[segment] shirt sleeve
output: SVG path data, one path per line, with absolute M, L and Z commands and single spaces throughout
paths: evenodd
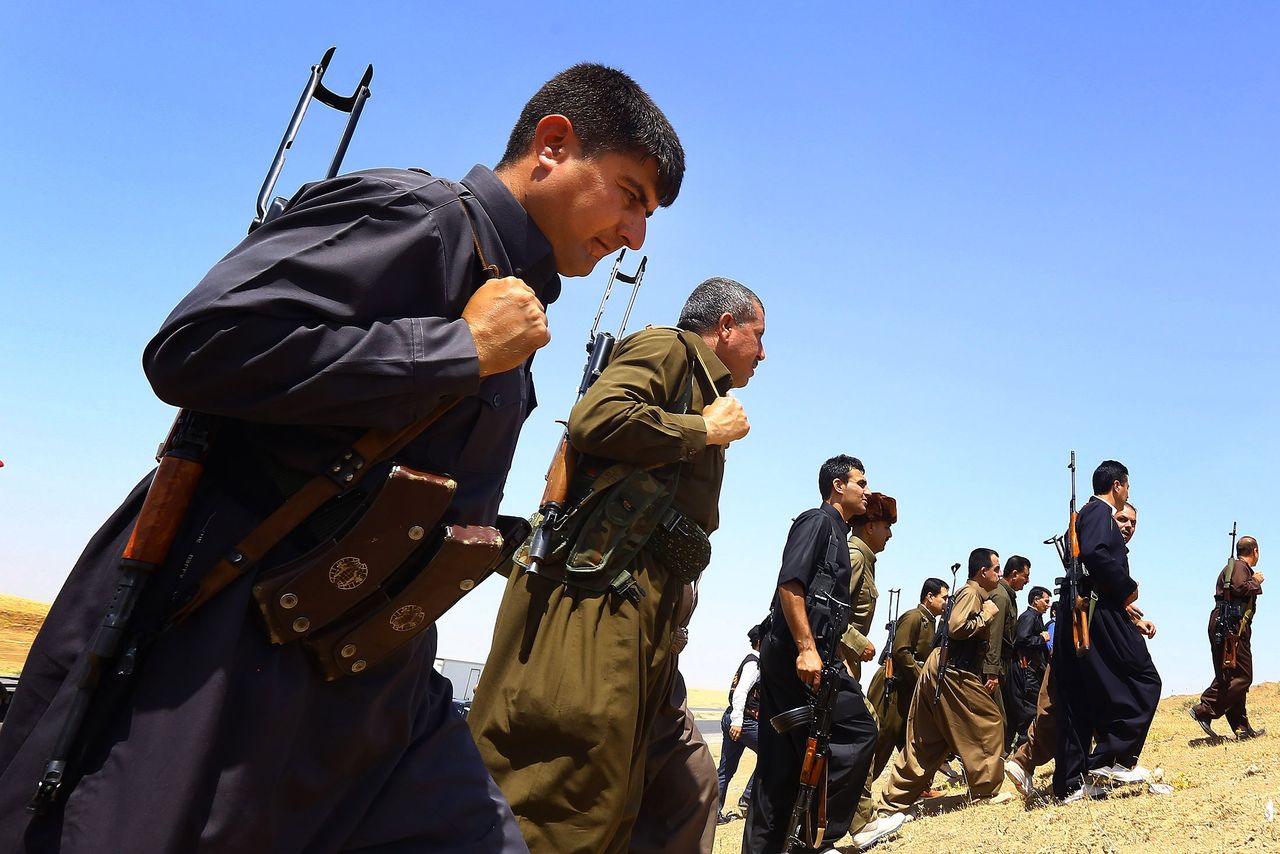
M 737 687 L 733 691 L 731 704 L 730 721 L 731 726 L 742 726 L 747 698 L 752 688 L 758 679 L 759 675 L 758 665 L 755 661 L 747 660 L 742 667 Z
M 966 584 L 957 595 L 948 623 L 948 630 L 951 637 L 960 640 L 982 635 L 995 618 L 987 619 L 982 612 L 982 605 L 986 600 L 975 591 L 972 585 Z
M 858 591 L 857 599 L 853 602 L 849 624 L 841 640 L 842 644 L 853 652 L 854 656 L 860 658 L 871 641 L 857 626 L 864 625 L 871 619 L 874 603 L 866 593 L 868 564 L 860 550 L 850 547 L 849 551 L 851 564 L 850 591 Z
M 174 311 L 144 352 L 144 369 L 158 397 L 176 406 L 266 423 L 398 428 L 430 412 L 445 396 L 473 394 L 481 382 L 475 344 L 461 311 L 469 295 L 462 286 L 473 278 L 460 269 L 448 270 L 446 253 L 460 237 L 442 240 L 437 217 L 412 187 L 365 174 L 345 176 L 305 187 L 280 217 L 255 231 L 215 266 Z
M 569 421 L 569 436 L 573 447 L 582 452 L 639 465 L 651 466 L 692 460 L 706 448 L 706 426 L 702 415 L 694 413 L 681 414 L 668 411 L 667 407 L 676 408 L 688 379 L 689 365 L 687 349 L 676 332 L 655 329 L 642 331 L 620 342 L 607 368 L 573 409 Z
M 781 587 L 790 581 L 798 581 L 807 593 L 816 568 L 818 547 L 826 549 L 830 528 L 829 523 L 820 510 L 806 512 L 793 521 L 783 552 L 777 586 Z
M 1262 595 L 1262 584 L 1256 580 L 1252 571 L 1245 561 L 1237 559 L 1234 564 L 1230 585 L 1232 596 L 1239 599 Z
M 1045 648 L 1045 641 L 1041 633 L 1043 624 L 1037 619 L 1040 615 L 1032 609 L 1027 609 L 1018 619 L 1015 647 L 1016 651 L 1033 652 Z
M 915 684 L 920 674 L 920 666 L 915 657 L 915 650 L 922 624 L 919 614 L 914 611 L 900 620 L 895 631 L 893 642 L 892 656 L 895 663 L 895 675 L 906 684 Z

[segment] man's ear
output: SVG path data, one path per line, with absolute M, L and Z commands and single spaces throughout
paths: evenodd
M 563 162 L 578 151 L 579 144 L 571 122 L 565 115 L 553 114 L 540 119 L 535 130 L 534 149 L 539 165 L 548 170 Z
M 721 338 L 726 337 L 729 331 L 733 329 L 737 324 L 732 315 L 726 312 L 720 316 L 717 328 Z

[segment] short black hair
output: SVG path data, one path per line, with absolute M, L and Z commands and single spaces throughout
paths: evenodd
M 1033 586 L 1029 593 L 1028 602 L 1032 602 L 1045 595 L 1051 595 L 1051 592 L 1047 588 L 1040 586 Z
M 924 602 L 927 597 L 940 594 L 942 590 L 947 587 L 947 583 L 941 579 L 931 577 L 926 579 L 922 586 L 919 601 Z
M 735 280 L 722 277 L 712 277 L 699 284 L 689 296 L 681 312 L 677 327 L 700 334 L 716 327 L 722 315 L 728 313 L 738 325 L 758 320 L 757 303 L 763 309 L 762 303 L 753 291 Z
M 1128 469 L 1121 463 L 1114 460 L 1104 460 L 1093 473 L 1092 478 L 1093 494 L 1102 495 L 1109 493 L 1114 482 L 1127 483 L 1129 475 Z
M 1253 555 L 1257 550 L 1258 545 L 1256 539 L 1250 536 L 1242 536 L 1237 543 L 1236 551 L 1237 557 L 1242 558 Z
M 1029 569 L 1031 566 L 1031 562 L 1028 558 L 1018 555 L 1012 555 L 1005 562 L 1002 574 L 1004 578 L 1008 578 L 1024 569 Z
M 973 580 L 979 572 L 989 567 L 992 555 L 998 557 L 998 553 L 994 549 L 980 547 L 973 550 L 969 556 L 968 567 L 968 579 Z
M 562 115 L 568 118 L 587 158 L 611 152 L 639 155 L 643 160 L 652 157 L 656 160 L 658 204 L 664 207 L 671 205 L 679 194 L 685 169 L 685 154 L 677 134 L 664 114 L 642 88 L 624 72 L 599 64 L 579 63 L 558 74 L 542 86 L 525 105 L 512 131 L 498 168 L 513 165 L 530 151 L 539 121 L 547 115 Z
M 818 483 L 821 496 L 824 502 L 830 498 L 832 491 L 832 485 L 835 480 L 847 481 L 850 470 L 857 470 L 865 473 L 865 468 L 859 458 L 842 454 L 830 458 L 823 463 L 820 469 Z

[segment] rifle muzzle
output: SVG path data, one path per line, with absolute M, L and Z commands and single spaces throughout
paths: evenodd
M 777 733 L 784 733 L 796 728 L 809 725 L 813 719 L 814 710 L 811 705 L 807 704 L 778 714 L 772 717 L 770 722 Z

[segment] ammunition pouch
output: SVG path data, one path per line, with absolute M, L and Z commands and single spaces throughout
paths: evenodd
M 951 639 L 949 643 L 949 655 L 947 663 L 948 668 L 971 673 L 981 677 L 980 670 L 982 662 L 981 645 L 977 639 L 969 639 L 961 640 Z
M 709 538 L 702 528 L 679 511 L 669 508 L 652 532 L 646 544 L 647 549 L 661 562 L 666 569 L 684 583 L 695 583 L 710 562 L 711 546 Z
M 614 464 L 595 477 L 582 500 L 577 503 L 552 532 L 552 543 L 547 559 L 539 564 L 537 571 L 587 593 L 601 594 L 611 590 L 635 602 L 645 594 L 627 568 L 668 514 L 678 478 L 678 468 L 674 466 L 648 470 L 625 464 Z M 533 539 L 531 534 L 514 554 L 512 560 L 516 567 L 527 570 L 529 566 L 528 551 Z M 536 513 L 531 522 L 535 529 L 540 519 Z M 690 525 L 681 514 L 678 519 Z
M 362 672 L 394 653 L 427 628 L 493 571 L 501 561 L 505 542 L 518 543 L 523 537 L 525 521 L 503 516 L 500 522 L 508 536 L 493 527 L 439 525 L 456 489 L 456 482 L 447 477 L 394 466 L 376 492 L 369 496 L 339 533 L 297 559 L 274 569 L 252 590 L 272 644 L 282 644 L 301 640 L 327 682 Z

